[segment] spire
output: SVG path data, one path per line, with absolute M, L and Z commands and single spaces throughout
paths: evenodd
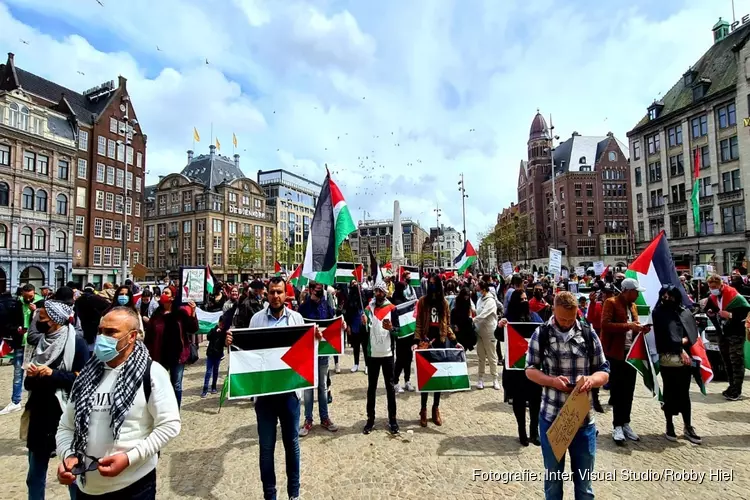
M 532 122 L 530 129 L 529 137 L 529 141 L 546 138 L 548 134 L 548 130 L 547 123 L 544 117 L 537 108 L 537 112 Z

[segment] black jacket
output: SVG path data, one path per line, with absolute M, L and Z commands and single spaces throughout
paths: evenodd
M 683 350 L 687 350 L 696 342 L 699 335 L 696 322 L 690 311 L 680 305 L 677 309 L 663 306 L 660 302 L 654 309 L 652 316 L 656 347 L 659 354 L 678 354 Z M 686 345 L 682 345 L 682 340 L 686 336 L 690 342 Z
M 90 344 L 94 343 L 102 316 L 106 310 L 110 307 L 110 303 L 106 299 L 91 292 L 85 291 L 82 296 L 77 299 L 75 303 L 75 315 L 80 320 L 85 340 Z
M 226 333 L 217 327 L 212 329 L 207 336 L 208 344 L 206 351 L 206 357 L 221 358 L 224 353 L 224 348 L 226 336 Z
M 0 338 L 12 339 L 18 333 L 18 327 L 22 325 L 21 318 L 21 306 L 17 299 L 8 293 L 0 295 Z
M 89 357 L 88 345 L 84 339 L 76 335 L 74 360 L 70 371 L 62 371 L 57 369 L 62 361 L 62 357 L 51 364 L 52 375 L 44 377 L 24 377 L 24 387 L 29 393 L 29 397 L 25 407 L 30 413 L 30 417 L 27 441 L 27 448 L 34 453 L 49 454 L 56 449 L 56 434 L 62 410 L 54 392 L 60 388 L 69 393 L 77 375 L 83 368 Z

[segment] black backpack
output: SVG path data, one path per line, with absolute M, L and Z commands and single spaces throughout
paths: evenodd
M 584 339 L 589 362 L 589 374 L 594 373 L 595 370 L 594 365 L 595 348 L 591 328 L 587 325 L 581 324 L 582 332 L 582 335 Z M 545 353 L 550 346 L 550 332 L 553 327 L 546 322 L 540 329 L 538 338 L 539 348 L 539 352 L 542 359 L 544 358 Z
M 150 372 L 152 363 L 152 359 L 148 358 L 146 369 L 143 375 L 142 382 L 146 403 L 148 404 L 152 390 L 151 381 L 151 376 Z

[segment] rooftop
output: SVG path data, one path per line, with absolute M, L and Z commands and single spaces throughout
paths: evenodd
M 589 166 L 591 171 L 594 171 L 594 167 L 608 143 L 610 138 L 609 136 L 583 136 L 575 132 L 571 137 L 556 147 L 554 151 L 554 159 L 556 170 L 566 172 L 570 171 L 575 172 L 586 170 Z M 614 137 L 612 137 L 617 143 L 622 153 L 629 160 L 629 147 Z
M 192 180 L 202 183 L 210 190 L 225 182 L 230 182 L 236 179 L 246 178 L 239 167 L 239 154 L 234 154 L 234 160 L 222 155 L 216 154 L 214 145 L 209 145 L 209 154 L 195 157 L 189 156 L 190 160 L 181 173 Z

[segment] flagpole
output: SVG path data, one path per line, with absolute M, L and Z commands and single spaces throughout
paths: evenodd
M 358 293 L 359 299 L 363 314 L 365 309 L 364 304 L 362 297 L 362 285 L 361 281 L 363 280 L 358 280 L 359 284 L 359 289 Z M 350 242 L 348 238 L 345 240 L 352 254 L 353 256 L 354 254 L 353 249 Z M 364 277 L 364 268 L 363 270 L 363 279 Z M 355 264 L 355 271 L 356 269 L 356 262 Z

